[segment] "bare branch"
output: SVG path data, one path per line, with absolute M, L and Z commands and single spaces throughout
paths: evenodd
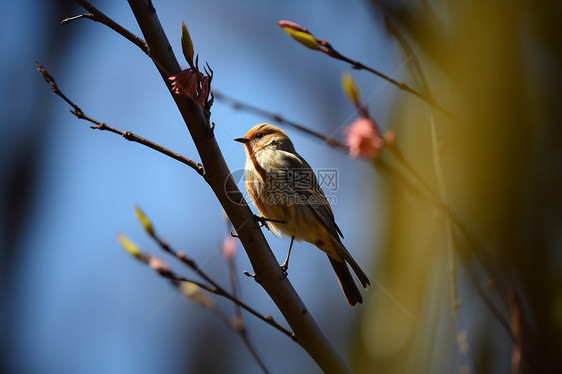
M 195 170 L 199 174 L 204 177 L 205 175 L 203 165 L 159 145 L 149 140 L 135 134 L 129 131 L 123 131 L 99 121 L 85 114 L 82 109 L 61 92 L 55 80 L 42 65 L 36 62 L 37 69 L 47 83 L 50 85 L 53 92 L 60 97 L 72 107 L 71 113 L 75 115 L 79 119 L 83 119 L 96 125 L 90 128 L 107 131 L 123 136 L 127 140 L 141 144 L 157 151 L 178 161 L 179 161 Z
M 78 15 L 64 19 L 61 21 L 61 25 L 65 25 L 71 22 L 82 18 L 86 18 L 92 20 L 94 20 L 94 18 L 93 14 L 80 14 Z
M 251 104 L 245 103 L 224 94 L 213 89 L 213 93 L 216 99 L 224 102 L 229 105 L 234 109 L 243 110 L 268 118 L 275 122 L 289 126 L 314 137 L 322 141 L 332 147 L 346 151 L 348 151 L 348 146 L 336 140 L 332 137 L 326 136 L 298 123 L 287 120 L 282 116 L 265 110 Z
M 74 0 L 79 4 L 85 9 L 91 13 L 90 15 L 80 15 L 63 20 L 61 24 L 66 24 L 72 21 L 77 19 L 84 18 L 90 19 L 96 22 L 102 23 L 127 39 L 140 48 L 145 54 L 150 55 L 149 48 L 145 41 L 140 38 L 114 21 L 110 18 L 100 11 L 89 2 L 84 0 Z
M 444 114 L 451 119 L 455 119 L 454 115 L 450 112 L 437 103 L 433 97 L 426 94 L 422 94 L 421 92 L 414 89 L 405 83 L 394 79 L 387 75 L 375 69 L 365 65 L 358 61 L 355 61 L 347 57 L 342 55 L 338 52 L 333 49 L 332 48 L 333 54 L 329 54 L 329 55 L 339 60 L 344 61 L 350 64 L 355 69 L 362 70 L 366 70 L 384 79 L 402 90 L 406 91 L 416 96 Z
M 137 205 L 135 212 L 146 233 L 167 253 L 171 254 L 185 265 L 207 281 L 211 286 L 190 280 L 181 279 L 172 272 L 169 266 L 156 257 L 143 254 L 138 246 L 123 235 L 119 235 L 119 241 L 126 250 L 137 259 L 147 264 L 161 275 L 170 279 L 172 284 L 180 289 L 189 299 L 213 312 L 240 336 L 252 356 L 256 361 L 264 373 L 270 373 L 249 339 L 242 315 L 242 309 L 245 309 L 292 338 L 293 334 L 277 324 L 268 316 L 263 316 L 256 312 L 241 301 L 236 292 L 238 285 L 236 275 L 232 273 L 235 286 L 230 294 L 201 270 L 193 260 L 183 253 L 174 251 L 165 239 L 159 236 L 152 222 L 146 214 Z M 237 313 L 236 318 L 230 319 L 226 313 L 211 300 L 201 296 L 198 291 L 200 287 L 217 295 L 233 300 Z M 195 289 L 180 287 L 178 284 L 181 280 L 194 285 L 199 286 Z M 232 255 L 226 256 L 229 261 L 229 269 L 234 270 L 233 251 Z M 224 243 L 238 244 L 237 240 L 229 237 Z
M 247 336 L 246 331 L 243 325 L 240 325 L 239 319 L 231 321 L 224 311 L 214 304 L 207 302 L 208 303 L 192 300 L 201 306 L 206 308 L 214 313 L 230 328 L 236 333 L 238 334 L 248 349 L 250 353 L 264 373 L 268 374 L 269 372 L 265 364 L 261 359 Z M 208 292 L 224 297 L 225 297 L 229 294 L 221 294 L 215 287 L 206 285 L 200 282 L 182 277 L 175 274 L 169 269 L 154 269 L 164 278 L 169 279 L 176 288 L 181 289 L 179 286 L 180 283 L 187 283 L 192 284 Z M 239 305 L 245 305 L 236 298 L 231 299 L 238 308 L 244 308 Z M 254 314 L 267 323 L 271 320 L 267 316 L 263 316 L 258 314 Z M 291 335 L 291 333 L 281 328 L 281 332 Z
M 236 305 L 274 327 L 284 334 L 293 339 L 294 334 L 274 322 L 271 316 L 265 315 L 267 316 L 262 315 L 222 288 L 214 283 L 210 285 L 178 275 L 165 265 L 162 261 L 151 255 L 140 254 L 139 261 L 148 265 L 156 271 L 164 278 L 171 280 L 173 285 L 176 286 L 178 282 L 190 283 L 208 292 L 227 299 L 231 301 Z M 228 321 L 228 318 L 225 318 L 223 314 L 219 313 L 220 317 L 231 327 L 237 332 L 240 333 L 239 329 Z M 157 259 L 158 266 L 151 265 L 151 260 Z M 265 368 L 262 362 L 258 360 L 260 367 Z M 256 353 L 252 346 L 251 354 Z
M 454 119 L 453 115 L 438 104 L 432 96 L 421 92 L 414 89 L 405 83 L 396 80 L 385 74 L 358 61 L 353 60 L 343 55 L 339 52 L 326 40 L 317 38 L 307 29 L 293 22 L 284 20 L 278 22 L 278 25 L 284 29 L 288 34 L 300 43 L 313 50 L 319 51 L 335 59 L 349 63 L 354 69 L 361 70 L 366 70 L 384 79 L 395 86 L 412 94 L 423 100 L 450 118 Z
M 243 341 L 251 355 L 258 364 L 264 373 L 268 373 L 269 372 L 265 364 L 259 355 L 248 335 L 248 332 L 240 305 L 235 304 L 235 311 L 236 315 L 235 322 L 236 328 Z M 232 288 L 231 292 L 234 297 L 238 299 L 240 298 L 239 293 L 240 286 L 239 284 L 237 268 L 234 260 L 234 256 L 227 256 L 227 261 Z M 226 228 L 230 230 L 232 228 L 231 224 Z M 274 321 L 270 317 L 267 321 Z
M 264 316 L 259 313 L 226 291 L 221 287 L 210 286 L 203 283 L 186 278 L 178 276 L 172 273 L 168 274 L 169 275 L 161 274 L 165 277 L 177 281 L 193 283 L 209 292 L 213 293 L 219 296 L 226 298 L 258 318 L 274 327 L 290 338 L 294 339 L 294 334 L 289 331 L 276 323 L 270 316 Z
M 175 251 L 169 244 L 169 243 L 154 232 L 151 236 L 157 243 L 161 249 L 175 257 L 191 269 L 198 275 L 210 284 L 212 288 L 206 289 L 209 291 L 233 301 L 236 305 L 269 324 L 291 338 L 293 338 L 293 333 L 292 333 L 280 325 L 271 318 L 267 318 L 257 312 L 252 308 L 248 306 L 241 301 L 233 294 L 231 294 L 218 284 L 200 268 L 194 260 L 186 255 L 182 252 Z

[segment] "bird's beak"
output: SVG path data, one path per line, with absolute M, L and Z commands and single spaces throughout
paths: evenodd
M 244 143 L 245 144 L 250 142 L 250 139 L 248 138 L 237 138 L 233 140 L 239 142 L 241 143 Z

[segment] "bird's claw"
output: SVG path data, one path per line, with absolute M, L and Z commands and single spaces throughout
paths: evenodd
M 264 227 L 264 226 L 269 230 L 270 230 L 269 225 L 268 227 L 267 222 L 283 223 L 287 223 L 284 221 L 267 218 L 262 216 L 254 215 L 255 218 L 259 225 L 259 227 Z
M 269 226 L 267 225 L 266 220 L 262 217 L 257 217 L 256 220 L 257 218 L 258 225 L 260 228 L 264 227 L 268 230 L 270 230 Z
M 282 280 L 286 278 L 288 274 L 288 263 L 284 262 L 280 267 L 282 271 L 283 275 Z

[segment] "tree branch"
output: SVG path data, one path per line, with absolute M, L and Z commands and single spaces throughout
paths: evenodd
M 212 302 L 212 300 L 199 296 L 197 292 L 187 294 L 179 284 L 183 283 L 194 285 L 198 288 L 219 296 L 224 297 L 234 302 L 237 307 L 244 309 L 266 322 L 272 325 L 270 316 L 263 316 L 249 307 L 234 296 L 226 292 L 222 288 L 208 285 L 198 281 L 179 276 L 170 269 L 164 262 L 153 256 L 147 256 L 139 252 L 136 256 L 139 261 L 151 267 L 163 278 L 170 280 L 172 285 L 187 295 L 190 300 L 199 305 L 213 312 L 229 327 L 240 336 L 250 353 L 264 373 L 268 374 L 269 371 L 248 338 L 245 329 L 241 329 L 237 320 L 231 321 L 226 313 Z M 287 335 L 292 336 L 290 332 L 280 326 L 276 326 L 279 330 Z
M 383 73 L 360 62 L 343 55 L 339 52 L 326 40 L 317 38 L 307 29 L 293 22 L 283 20 L 278 22 L 278 25 L 284 29 L 288 34 L 300 43 L 313 50 L 319 51 L 335 59 L 349 63 L 355 69 L 368 71 L 384 79 L 395 86 L 416 96 L 429 104 L 453 120 L 454 116 L 448 111 L 436 102 L 433 96 L 424 93 L 414 89 L 405 83 L 398 81 Z
M 254 105 L 242 102 L 215 90 L 213 90 L 214 97 L 218 100 L 222 101 L 229 105 L 233 108 L 239 110 L 244 110 L 248 112 L 254 113 L 262 117 L 266 117 L 275 122 L 283 124 L 298 130 L 314 137 L 324 142 L 328 145 L 335 148 L 348 151 L 348 146 L 336 140 L 332 137 L 327 136 L 294 122 L 287 120 L 283 116 L 269 112 Z
M 75 16 L 66 18 L 61 21 L 61 25 L 65 25 L 71 22 L 82 18 L 86 18 L 92 20 L 94 20 L 94 18 L 93 14 L 80 14 Z
M 202 165 L 192 160 L 159 145 L 149 140 L 139 136 L 129 131 L 123 131 L 99 121 L 85 114 L 82 109 L 61 92 L 55 80 L 42 65 L 35 61 L 37 69 L 44 79 L 51 87 L 52 91 L 66 102 L 74 109 L 69 111 L 79 119 L 83 119 L 96 125 L 97 126 L 91 126 L 92 129 L 104 130 L 123 136 L 126 140 L 138 143 L 148 147 L 185 164 L 193 169 L 202 176 L 204 176 L 204 170 Z
M 66 24 L 76 19 L 83 18 L 87 18 L 105 25 L 116 32 L 124 37 L 140 48 L 144 53 L 150 56 L 149 48 L 146 42 L 134 34 L 117 23 L 100 11 L 89 2 L 84 0 L 74 0 L 79 4 L 85 9 L 91 13 L 91 17 L 88 15 L 80 15 L 63 20 L 63 24 Z
M 148 234 L 155 240 L 162 250 L 175 257 L 192 270 L 211 285 L 211 287 L 205 289 L 218 295 L 226 298 L 232 301 L 234 304 L 274 327 L 292 339 L 294 334 L 275 322 L 271 316 L 264 316 L 256 311 L 252 308 L 241 301 L 234 293 L 232 294 L 227 291 L 217 283 L 201 269 L 193 259 L 187 256 L 182 252 L 175 251 L 167 242 L 154 232 Z
M 406 91 L 416 96 L 422 100 L 426 102 L 439 111 L 451 119 L 455 119 L 452 113 L 447 110 L 437 103 L 433 97 L 422 93 L 414 89 L 405 83 L 394 79 L 387 75 L 375 69 L 365 65 L 358 61 L 355 61 L 347 57 L 342 55 L 338 52 L 332 49 L 333 55 L 329 53 L 328 54 L 333 57 L 339 60 L 349 63 L 354 69 L 361 70 L 366 70 L 384 79 L 402 90 Z
M 265 364 L 252 343 L 248 334 L 241 307 L 235 303 L 235 315 L 236 313 L 235 324 L 237 330 L 250 353 L 254 359 L 259 365 L 265 373 L 269 372 Z M 227 261 L 229 273 L 231 280 L 232 288 L 231 293 L 235 298 L 239 299 L 239 291 L 240 287 L 238 277 L 238 273 L 234 259 L 234 256 L 227 256 Z M 231 227 L 227 227 L 228 231 L 230 231 Z M 273 322 L 272 317 L 269 321 Z

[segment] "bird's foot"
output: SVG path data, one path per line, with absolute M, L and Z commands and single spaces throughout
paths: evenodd
M 263 227 L 265 226 L 269 231 L 269 228 L 267 224 L 267 222 L 282 223 L 287 223 L 284 221 L 267 218 L 262 216 L 254 215 L 255 218 L 259 225 L 259 227 Z
M 280 279 L 285 279 L 287 277 L 288 273 L 288 262 L 286 261 L 280 266 L 283 273 L 283 277 Z

